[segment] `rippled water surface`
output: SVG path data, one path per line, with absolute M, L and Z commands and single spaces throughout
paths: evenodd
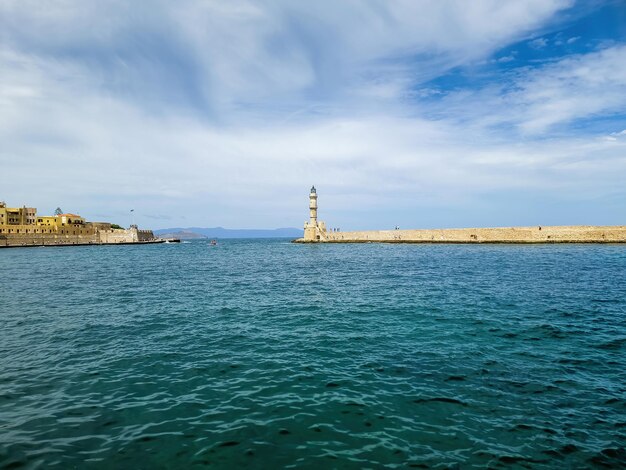
M 0 465 L 9 468 L 185 468 L 195 466 L 269 468 L 292 467 L 317 468 L 468 468 L 475 467 L 560 468 L 617 467 L 626 463 L 626 246 L 568 245 L 520 246 L 415 245 L 294 245 L 285 240 L 225 240 L 213 248 L 205 241 L 164 245 L 9 249 L 0 251 Z

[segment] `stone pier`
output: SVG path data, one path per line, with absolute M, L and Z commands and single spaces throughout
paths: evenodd
M 303 243 L 365 243 L 370 242 L 393 243 L 521 243 L 527 244 L 538 243 L 626 243 L 626 226 L 536 226 L 528 227 L 478 228 L 442 229 L 391 230 L 373 231 L 327 232 L 317 240 L 298 239 L 294 242 Z
M 297 243 L 366 243 L 370 242 L 391 243 L 523 243 L 531 244 L 535 243 L 626 243 L 626 226 L 540 226 L 518 227 L 482 228 L 435 229 L 361 231 L 350 231 L 344 232 L 333 230 L 327 230 L 325 223 L 318 220 L 318 198 L 317 191 L 313 185 L 309 195 L 309 221 L 304 223 L 304 237 L 293 241 Z

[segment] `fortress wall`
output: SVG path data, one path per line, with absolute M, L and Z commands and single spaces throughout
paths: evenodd
M 141 242 L 154 240 L 155 238 L 154 234 L 152 230 L 138 230 L 137 233 L 138 231 L 137 240 Z
M 116 243 L 123 243 L 142 242 L 151 241 L 155 239 L 153 232 L 151 230 L 121 229 L 112 229 L 108 230 L 99 230 L 99 239 L 101 243 L 113 244 Z
M 113 244 L 122 243 L 149 242 L 155 239 L 151 230 L 139 230 L 136 235 L 132 230 L 116 229 L 110 230 L 99 230 L 95 233 L 75 235 L 54 233 L 9 233 L 0 235 L 0 247 L 40 246 L 70 245 L 75 244 L 79 245 L 92 244 Z
M 402 230 L 370 231 L 338 232 L 326 232 L 321 242 L 339 243 L 360 242 L 417 243 L 626 243 L 626 226 L 558 226 L 538 227 L 485 228 Z M 304 238 L 298 241 L 305 242 Z
M 31 246 L 48 246 L 61 245 L 84 244 L 98 244 L 97 235 L 93 234 L 87 235 L 73 235 L 48 233 L 46 234 L 7 234 L 0 236 L 0 247 Z
M 99 238 L 99 242 L 107 244 L 124 243 L 129 243 L 135 241 L 133 234 L 131 230 L 117 229 L 112 229 L 108 230 L 101 230 L 98 232 Z

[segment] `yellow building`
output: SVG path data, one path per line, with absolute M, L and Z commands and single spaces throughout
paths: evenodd
M 20 208 L 8 208 L 4 202 L 0 202 L 0 225 L 31 225 L 35 224 L 36 213 L 36 209 L 24 207 Z
M 28 235 L 39 234 L 80 235 L 93 235 L 95 232 L 95 228 L 85 223 L 85 219 L 78 215 L 69 213 L 52 216 L 37 216 L 36 208 L 8 208 L 4 202 L 0 202 L 0 234 L 13 234 Z
M 36 218 L 36 225 L 59 227 L 67 226 L 79 228 L 85 226 L 85 219 L 80 216 L 75 214 L 71 214 L 67 213 L 53 216 L 41 216 Z

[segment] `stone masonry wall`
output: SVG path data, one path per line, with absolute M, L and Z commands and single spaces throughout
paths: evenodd
M 14 233 L 4 234 L 0 234 L 0 248 L 4 247 L 23 246 L 48 246 L 63 245 L 108 244 L 126 243 L 143 242 L 148 242 L 155 239 L 151 230 L 137 230 L 112 229 L 110 230 L 97 230 L 95 234 L 75 235 L 53 233 L 37 234 L 21 234 Z
M 397 243 L 626 243 L 626 226 L 554 226 L 540 227 L 483 228 L 400 230 L 340 232 L 326 232 L 325 239 L 321 239 L 322 243 L 378 242 Z M 303 238 L 297 242 L 306 242 Z
M 51 233 L 45 234 L 6 234 L 0 235 L 0 248 L 10 246 L 39 246 L 70 245 L 75 244 L 79 245 L 90 244 L 98 244 L 97 235 L 64 235 Z

